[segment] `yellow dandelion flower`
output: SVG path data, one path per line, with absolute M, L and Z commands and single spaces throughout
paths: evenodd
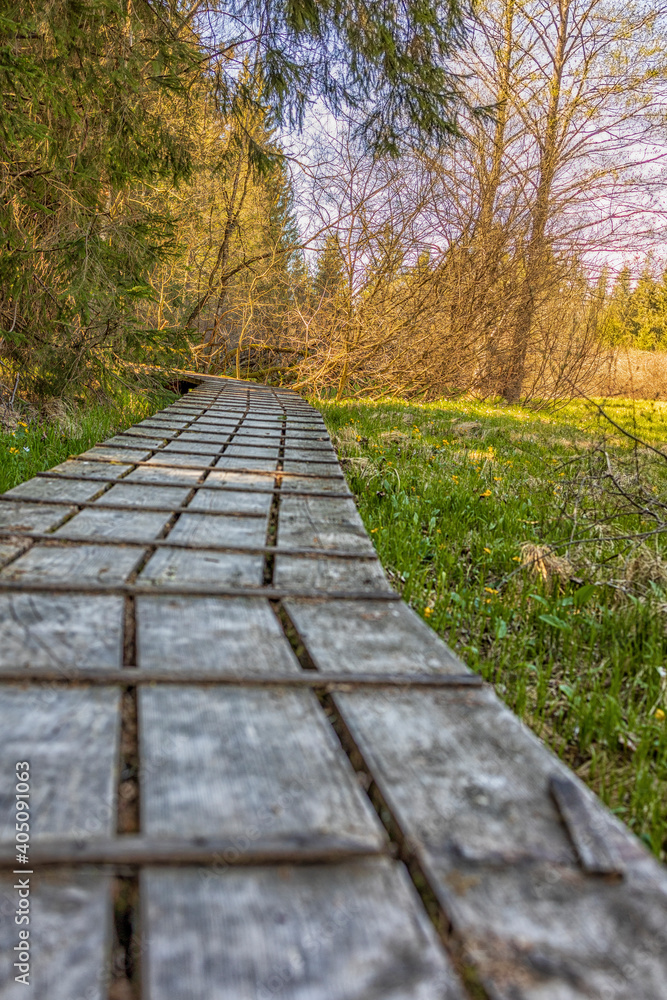
M 654 717 L 659 721 L 664 721 L 665 719 L 665 713 L 663 709 L 659 708 L 657 709 L 656 709 L 654 713 Z
M 491 554 L 491 549 L 487 547 L 486 547 L 482 550 L 486 553 Z
M 433 611 L 434 610 L 430 608 L 426 608 L 424 611 L 425 616 L 429 617 L 430 616 L 432 615 Z
M 499 590 L 492 588 L 486 587 L 484 588 L 486 593 L 494 594 L 498 594 Z
M 488 497 L 492 495 L 492 490 L 488 489 L 479 495 L 481 498 Z

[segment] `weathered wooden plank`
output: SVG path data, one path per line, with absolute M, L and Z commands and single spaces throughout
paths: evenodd
M 159 436 L 157 439 L 162 443 L 168 437 L 170 432 L 166 431 L 162 426 L 158 425 L 153 429 L 150 425 L 146 426 L 142 423 L 131 426 L 123 436 L 125 438 L 139 438 L 155 439 L 155 432 L 159 432 L 160 435 L 164 434 L 164 437 Z M 142 442 L 136 442 L 138 446 Z
M 150 506 L 179 506 L 184 504 L 191 491 L 189 487 L 176 487 L 143 485 L 132 480 L 128 480 L 113 486 L 99 498 L 102 503 L 125 504 L 135 507 L 143 505 Z
M 623 864 L 611 847 L 605 829 L 599 829 L 598 816 L 590 809 L 590 800 L 582 794 L 580 787 L 568 777 L 561 775 L 552 775 L 549 783 L 550 791 L 575 848 L 581 866 L 588 874 L 622 876 L 624 872 Z
M 246 443 L 261 442 L 266 443 L 279 442 L 282 435 L 282 431 L 280 426 L 272 427 L 267 427 L 259 425 L 253 426 L 248 426 L 244 424 L 236 433 L 233 439 L 235 443 Z
M 251 471 L 245 472 L 230 469 L 230 470 L 216 468 L 207 476 L 206 483 L 213 485 L 237 485 L 240 487 L 246 486 L 256 488 L 270 490 L 274 487 L 275 479 L 269 475 L 255 474 Z
M 216 469 L 244 470 L 273 471 L 277 468 L 277 458 L 272 458 L 269 456 L 258 458 L 250 458 L 230 456 L 223 454 L 214 465 Z
M 233 441 L 225 450 L 224 457 L 234 457 L 246 459 L 257 459 L 270 461 L 278 458 L 279 452 L 278 446 L 272 447 L 254 447 L 250 444 L 243 442 L 237 444 L 235 437 Z
M 207 414 L 192 421 L 188 429 L 192 431 L 202 429 L 210 428 L 217 431 L 224 429 L 234 430 L 242 420 L 243 416 L 242 412 L 235 413 L 231 411 L 227 412 L 219 415 Z
M 189 509 L 225 513 L 269 514 L 273 496 L 269 493 L 265 494 L 238 491 L 205 489 L 197 491 L 189 505 Z M 213 474 L 208 478 L 207 483 L 214 484 Z
M 196 425 L 193 429 L 189 429 L 181 433 L 175 440 L 179 442 L 192 441 L 203 442 L 221 447 L 229 440 L 230 436 L 233 432 L 233 427 L 226 431 L 210 432 L 202 430 L 197 430 Z
M 47 499 L 67 500 L 75 503 L 88 501 L 97 494 L 103 487 L 104 483 L 92 483 L 84 481 L 44 478 L 36 477 L 20 484 L 7 492 L 6 495 L 19 498 L 36 499 L 42 500 Z
M 379 561 L 346 559 L 324 556 L 318 559 L 276 554 L 273 582 L 276 587 L 322 590 L 330 590 L 343 593 L 347 591 L 382 590 L 391 590 Z
M 181 514 L 169 535 L 170 540 L 188 543 L 243 546 L 254 547 L 265 545 L 268 521 L 268 511 L 266 517 L 225 516 L 225 514 Z
M 152 436 L 153 437 L 143 436 L 140 441 L 132 434 L 119 434 L 102 442 L 104 447 L 136 449 L 142 447 L 153 449 L 161 448 L 165 442 L 164 438 Z
M 153 467 L 143 466 L 132 471 L 123 482 L 130 483 L 168 483 L 174 481 L 179 483 L 190 482 L 194 485 L 204 478 L 205 473 L 197 469 L 179 468 L 171 468 L 167 466 L 157 466 Z
M 416 613 L 402 602 L 385 603 L 337 600 L 316 603 L 291 599 L 285 602 L 288 613 L 314 662 L 321 671 L 338 670 L 344 672 L 440 673 L 461 674 L 470 672 L 466 666 Z
M 18 556 L 25 548 L 28 541 L 21 542 L 7 541 L 0 541 L 0 567 L 6 565 Z
M 241 555 L 202 550 L 190 551 L 165 547 L 159 549 L 150 559 L 138 577 L 138 583 L 153 583 L 178 588 L 178 584 L 213 584 L 217 586 L 225 585 L 230 587 L 257 586 L 262 584 L 264 561 L 262 555 Z
M 143 549 L 118 546 L 99 546 L 86 544 L 65 546 L 43 545 L 36 544 L 22 556 L 0 572 L 0 578 L 6 580 L 25 580 L 50 582 L 79 581 L 110 583 L 123 583 L 143 558 Z
M 204 442 L 200 442 L 184 439 L 180 436 L 175 440 L 171 441 L 161 450 L 161 454 L 169 454 L 171 459 L 171 452 L 187 452 L 198 457 L 205 457 L 207 461 L 210 460 L 210 456 L 218 453 L 225 443 L 223 438 L 220 443 Z
M 70 515 L 75 512 L 76 507 L 58 506 L 50 506 L 46 504 L 32 504 L 28 501 L 1 501 L 0 506 L 0 528 L 18 533 L 25 531 L 47 532 L 63 522 Z
M 310 475 L 340 476 L 341 483 L 345 481 L 342 472 L 338 463 L 330 462 L 305 461 L 297 459 L 285 458 L 283 465 L 284 471 L 292 473 L 306 473 Z
M 53 536 L 84 540 L 93 540 L 97 538 L 117 538 L 125 540 L 145 541 L 159 536 L 171 516 L 167 513 L 136 511 L 127 511 L 87 508 L 79 513 L 59 529 Z
M 462 945 L 494 996 L 500 999 L 559 997 L 575 1000 L 628 997 L 646 1000 L 661 994 L 667 970 L 667 876 L 631 835 L 584 789 L 614 849 L 625 862 L 627 874 L 622 882 L 591 878 L 579 868 L 573 847 L 548 793 L 549 776 L 555 772 L 570 774 L 488 690 L 461 692 L 385 693 L 381 699 L 363 694 L 335 694 L 335 700 L 384 797 L 424 867 Z M 631 978 L 623 969 L 625 962 L 634 964 Z
M 285 441 L 285 458 L 296 459 L 300 459 L 304 457 L 308 457 L 316 459 L 320 457 L 335 460 L 337 461 L 336 454 L 333 448 L 324 442 L 315 439 L 311 440 L 300 438 L 296 439 L 292 438 Z
M 123 448 L 97 446 L 82 453 L 77 457 L 83 460 L 87 458 L 102 458 L 121 463 L 130 463 L 130 464 L 148 459 L 151 454 L 151 450 L 130 450 Z
M 141 757 L 145 776 L 142 786 L 143 829 L 148 836 L 161 835 L 247 837 L 254 839 L 269 837 L 308 840 L 309 836 L 338 835 L 380 849 L 387 839 L 372 808 L 360 789 L 351 766 L 313 694 L 307 691 L 203 689 L 182 686 L 142 689 L 139 694 Z
M 146 977 L 150 1000 L 266 1000 L 373 1000 L 461 1000 L 463 993 L 401 864 L 381 859 L 302 869 L 286 867 L 249 870 L 211 871 L 208 879 L 195 872 L 148 869 L 142 876 L 145 922 L 149 943 L 146 959 Z
M 111 953 L 112 883 L 110 874 L 87 870 L 64 870 L 31 876 L 30 925 L 26 927 L 14 925 L 14 912 L 17 907 L 18 893 L 14 886 L 19 875 L 0 876 L 0 909 L 6 919 L 0 920 L 0 994 L 4 1000 L 23 1000 L 27 995 L 33 1000 L 107 1000 L 109 980 L 108 965 Z M 19 943 L 18 931 L 26 928 L 30 933 L 30 972 L 28 986 L 15 980 L 20 971 L 13 966 L 18 953 L 13 950 Z
M 168 453 L 164 450 L 160 451 L 157 455 L 153 455 L 148 461 L 154 463 L 176 467 L 211 465 L 219 452 L 211 449 L 205 453 L 189 454 L 176 453 L 172 452 Z
M 56 473 L 60 473 L 68 475 L 81 475 L 87 477 L 106 479 L 118 479 L 125 475 L 132 468 L 132 464 L 117 464 L 92 462 L 75 460 L 69 460 L 54 467 L 49 471 Z
M 138 665 L 146 669 L 187 669 L 190 665 L 194 668 L 256 674 L 279 670 L 298 672 L 300 668 L 280 625 L 267 600 L 259 598 L 230 598 L 162 597 L 138 597 L 137 602 L 137 627 Z
M 280 502 L 277 541 L 278 546 L 303 546 L 326 549 L 344 549 L 370 555 L 374 550 L 358 512 L 354 500 L 300 497 L 282 497 Z
M 3 684 L 0 705 L 0 816 L 0 840 L 13 842 L 15 838 L 15 766 L 17 761 L 27 760 L 30 766 L 29 822 L 31 844 L 51 835 L 88 838 L 108 837 L 115 831 L 116 821 L 115 779 L 120 723 L 120 691 L 111 687 L 80 689 L 33 687 Z
M 174 418 L 157 414 L 153 417 L 145 420 L 133 426 L 139 428 L 143 428 L 152 433 L 173 433 L 181 430 L 189 426 L 192 421 Z
M 70 666 L 94 665 L 101 667 L 120 667 L 122 660 L 122 597 L 58 594 L 47 595 L 24 593 L 12 594 L 0 594 L 0 666 L 62 666 L 65 671 Z
M 353 495 L 349 489 L 344 478 L 340 477 L 322 478 L 306 476 L 290 475 L 281 481 L 281 493 L 286 494 L 293 492 L 339 493 L 344 493 L 352 497 Z

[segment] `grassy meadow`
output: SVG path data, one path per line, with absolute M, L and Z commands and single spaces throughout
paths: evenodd
M 38 414 L 26 407 L 25 415 L 8 409 L 0 413 L 3 418 L 0 434 L 0 493 L 68 458 L 85 450 L 162 408 L 175 398 L 173 393 L 152 391 L 143 393 L 124 390 L 96 404 L 66 407 L 61 402 L 43 414 Z
M 459 400 L 417 405 L 411 403 L 317 402 L 335 441 L 364 521 L 392 583 L 435 630 L 471 665 L 553 750 L 574 769 L 661 859 L 667 857 L 667 530 L 667 461 L 646 447 L 638 445 L 602 417 L 594 403 L 578 402 L 551 412 Z M 667 441 L 667 403 L 599 400 L 612 420 L 640 439 L 659 448 Z

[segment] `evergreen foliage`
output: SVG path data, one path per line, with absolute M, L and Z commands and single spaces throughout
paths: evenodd
M 299 126 L 313 101 L 331 110 L 354 113 L 358 135 L 376 155 L 447 138 L 456 131 L 457 81 L 448 68 L 448 57 L 462 38 L 463 15 L 457 0 L 366 3 L 335 0 L 236 0 L 204 10 L 196 3 L 147 2 L 136 5 L 129 0 L 8 0 L 0 16 L 0 365 L 7 376 L 20 371 L 23 383 L 42 395 L 61 395 L 89 382 L 104 383 L 129 362 L 166 360 L 197 347 L 202 325 L 208 352 L 231 315 L 238 328 L 239 295 L 244 285 L 277 290 L 271 303 L 277 328 L 281 310 L 306 279 L 289 178 L 274 131 L 281 125 Z
M 644 271 L 633 288 L 629 269 L 625 268 L 620 273 L 611 291 L 602 324 L 602 330 L 605 341 L 614 346 L 626 346 L 648 351 L 664 350 L 667 345 L 667 271 L 658 280 L 648 271 Z

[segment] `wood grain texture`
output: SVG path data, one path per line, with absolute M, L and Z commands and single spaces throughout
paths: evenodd
M 628 876 L 621 882 L 592 878 L 581 871 L 571 842 L 548 792 L 549 775 L 555 772 L 570 773 L 489 691 L 438 693 L 337 694 L 333 696 L 384 797 L 420 860 L 461 942 L 495 996 L 507 1000 L 561 997 L 576 1000 L 598 1000 L 600 996 L 642 998 L 660 997 L 667 971 L 667 874 L 583 786 L 607 838 L 627 866 Z M 622 964 L 631 963 L 635 971 L 629 978 Z
M 270 476 L 257 474 L 252 472 L 242 472 L 231 469 L 221 469 L 217 468 L 208 475 L 206 482 L 212 485 L 220 484 L 229 485 L 250 486 L 263 489 L 272 489 L 274 485 L 274 479 Z
M 244 424 L 235 434 L 233 440 L 235 444 L 250 444 L 259 442 L 269 444 L 273 442 L 280 442 L 282 431 L 280 427 L 272 428 L 257 426 L 256 427 L 250 426 Z
M 139 575 L 138 583 L 153 583 L 177 588 L 179 584 L 203 584 L 237 586 L 258 586 L 262 584 L 264 561 L 262 555 L 243 555 L 202 550 L 192 551 L 164 547 L 159 549 L 150 559 Z
M 357 561 L 353 559 L 344 559 L 328 556 L 317 559 L 277 554 L 275 558 L 275 564 L 273 580 L 276 587 L 322 590 L 330 590 L 342 593 L 347 591 L 382 590 L 391 590 L 378 560 Z
M 219 442 L 201 442 L 184 439 L 180 436 L 175 440 L 169 442 L 162 450 L 163 453 L 181 452 L 185 451 L 195 455 L 207 457 L 210 461 L 210 456 L 217 453 L 221 449 L 225 443 L 224 439 Z
M 257 493 L 247 493 L 240 491 L 225 490 L 216 492 L 212 490 L 201 490 L 196 493 L 189 505 L 189 509 L 196 511 L 213 511 L 221 513 L 233 513 L 264 514 L 268 517 L 272 501 L 272 495 L 268 493 L 264 495 Z M 219 481 L 210 476 L 207 480 L 207 484 L 212 485 Z
M 53 536 L 82 540 L 93 540 L 97 538 L 115 538 L 143 542 L 159 536 L 169 520 L 169 513 L 134 511 L 127 511 L 87 508 L 79 513 L 59 529 Z
M 204 466 L 211 464 L 217 455 L 217 449 L 209 449 L 206 453 L 188 454 L 183 454 L 172 452 L 168 453 L 164 449 L 149 459 L 149 463 L 156 463 L 175 467 Z
M 285 495 L 295 491 L 304 492 L 347 494 L 350 498 L 354 497 L 343 477 L 324 477 L 291 475 L 281 480 L 281 493 Z
M 306 473 L 312 475 L 339 476 L 341 483 L 346 482 L 338 463 L 330 462 L 314 462 L 295 459 L 285 458 L 283 465 L 284 471 L 292 473 Z
M 194 469 L 182 468 L 171 468 L 167 466 L 157 466 L 153 468 L 142 466 L 129 473 L 124 482 L 133 483 L 165 483 L 176 482 L 180 484 L 184 482 L 195 484 L 203 479 L 205 472 Z
M 347 672 L 439 673 L 458 674 L 471 672 L 416 612 L 401 602 L 382 604 L 374 602 L 336 600 L 316 603 L 289 599 L 284 604 L 310 655 L 319 669 Z
M 83 453 L 78 457 L 83 460 L 89 457 L 100 458 L 127 464 L 147 460 L 151 454 L 151 450 L 130 450 L 123 448 L 96 446 Z
M 174 418 L 161 418 L 158 413 L 155 417 L 133 426 L 132 430 L 139 429 L 152 436 L 169 436 L 180 433 L 181 431 L 190 427 L 190 422 L 186 420 L 177 420 Z
M 197 430 L 196 425 L 193 429 L 189 429 L 181 433 L 176 440 L 180 442 L 194 441 L 208 443 L 220 448 L 228 441 L 233 430 L 231 426 L 228 431 L 208 432 L 201 430 Z
M 138 548 L 131 548 L 89 545 L 65 546 L 43 545 L 37 544 L 8 567 L 0 572 L 0 579 L 42 581 L 46 583 L 56 581 L 118 583 L 123 583 L 143 558 L 143 551 Z
M 17 594 L 0 594 L 0 666 L 60 666 L 65 671 L 72 666 L 121 667 L 123 598 L 113 596 Z
M 142 689 L 139 693 L 139 726 L 144 779 L 142 785 L 142 828 L 149 837 L 163 835 L 239 837 L 251 840 L 263 837 L 298 839 L 307 843 L 310 836 L 339 835 L 379 849 L 387 839 L 366 797 L 361 792 L 354 773 L 315 696 L 309 691 L 195 689 L 184 687 Z
M 150 942 L 145 968 L 149 1000 L 313 1000 L 462 1000 L 462 990 L 400 863 L 370 860 L 329 866 L 264 868 L 203 873 L 149 869 L 143 875 L 144 920 Z
M 226 514 L 181 514 L 169 535 L 170 540 L 186 543 L 230 545 L 254 547 L 265 545 L 268 520 L 268 510 L 265 517 L 224 516 Z
M 203 669 L 262 674 L 274 670 L 297 672 L 301 669 L 267 600 L 258 598 L 138 597 L 137 602 L 137 625 L 138 665 L 147 669 L 172 668 L 182 670 L 190 666 Z
M 267 456 L 258 458 L 247 458 L 224 455 L 222 455 L 215 464 L 216 469 L 244 470 L 243 469 L 253 470 L 274 471 L 277 467 L 277 457 L 273 459 Z
M 157 430 L 158 435 L 165 433 L 165 437 L 158 437 L 157 439 L 161 441 L 165 440 L 168 433 L 159 425 L 155 428 L 153 428 L 149 425 L 145 427 L 142 423 L 133 425 L 124 436 L 137 438 L 135 437 L 154 439 L 156 435 L 153 432 Z M 137 442 L 137 446 L 141 444 L 141 442 Z
M 0 909 L 3 914 L 11 913 L 12 920 L 4 918 L 0 921 L 0 996 L 5 1000 L 87 1000 L 108 1000 L 108 963 L 111 952 L 111 927 L 112 907 L 110 874 L 89 869 L 65 870 L 32 876 L 30 942 L 32 956 L 30 981 L 28 987 L 15 981 L 17 970 L 12 967 L 19 928 L 13 924 L 13 912 L 16 908 L 17 891 L 13 888 L 17 876 L 0 876 Z
M 277 459 L 279 454 L 278 444 L 274 447 L 255 447 L 247 442 L 237 443 L 235 437 L 232 442 L 226 448 L 224 454 L 224 458 L 232 457 L 236 458 L 265 460 L 270 462 Z
M 0 542 L 0 567 L 4 566 L 18 556 L 25 548 L 29 543 L 27 539 L 23 543 L 4 540 Z
M 132 480 L 123 482 L 113 486 L 99 498 L 102 503 L 125 504 L 135 507 L 144 504 L 148 506 L 179 506 L 185 503 L 190 492 L 189 487 L 153 487 L 136 483 Z
M 37 687 L 28 688 L 3 683 L 0 707 L 0 841 L 14 842 L 15 764 L 26 759 L 30 765 L 30 842 L 35 844 L 44 838 L 59 836 L 88 839 L 110 836 L 116 829 L 116 774 L 120 717 L 120 690 L 107 687 L 84 689 Z
M 299 546 L 327 549 L 344 549 L 365 554 L 372 554 L 374 550 L 358 512 L 354 500 L 300 497 L 282 497 L 280 503 L 277 542 L 278 546 L 294 547 Z
M 73 506 L 50 506 L 46 504 L 32 504 L 28 501 L 1 501 L 0 506 L 0 528 L 14 532 L 28 531 L 47 532 L 63 522 L 70 515 L 77 509 Z
M 118 479 L 124 476 L 132 468 L 132 464 L 116 464 L 81 461 L 72 459 L 53 467 L 50 471 L 56 473 L 61 473 L 69 475 L 81 475 L 87 477 L 106 479 Z
M 139 440 L 133 435 L 118 434 L 102 442 L 102 445 L 106 447 L 138 448 L 143 447 L 154 449 L 161 448 L 164 443 L 164 438 L 154 436 L 150 437 L 146 436 Z
M 104 484 L 73 480 L 35 477 L 20 484 L 7 492 L 6 495 L 12 497 L 44 500 L 52 499 L 72 501 L 76 503 L 88 501 L 103 488 Z

